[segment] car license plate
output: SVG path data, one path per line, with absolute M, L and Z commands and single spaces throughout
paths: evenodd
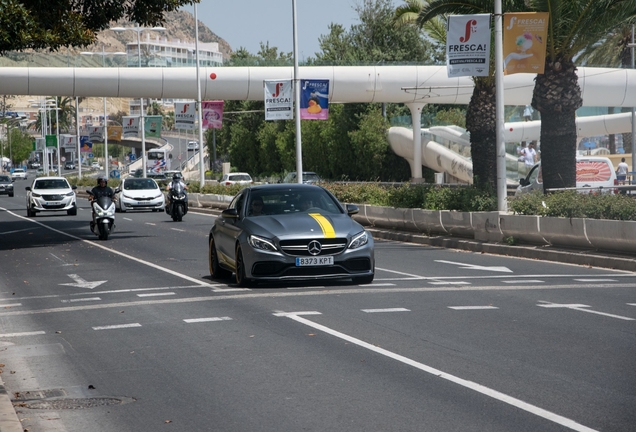
M 296 266 L 316 266 L 333 265 L 334 261 L 333 260 L 333 256 L 326 256 L 324 257 L 314 257 L 296 258 Z
M 58 205 L 61 203 L 59 202 L 45 202 L 45 205 Z

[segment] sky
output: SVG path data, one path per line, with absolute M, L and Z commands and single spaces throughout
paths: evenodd
M 277 47 L 280 52 L 293 52 L 293 31 L 292 0 L 202 0 L 197 7 L 198 20 L 202 22 L 213 32 L 228 42 L 234 51 L 241 47 L 246 48 L 251 54 L 256 54 L 260 48 L 260 42 L 269 43 L 270 47 Z M 329 24 L 333 22 L 344 26 L 347 30 L 353 25 L 358 24 L 357 14 L 353 8 L 356 4 L 360 4 L 363 0 L 296 0 L 298 32 L 298 54 L 301 62 L 308 57 L 315 57 L 315 53 L 320 51 L 318 38 L 329 33 Z M 392 0 L 395 7 L 404 3 L 400 0 Z M 194 14 L 194 8 L 190 6 L 182 8 Z

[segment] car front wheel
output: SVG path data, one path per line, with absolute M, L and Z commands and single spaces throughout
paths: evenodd
M 236 253 L 236 284 L 240 287 L 248 287 L 252 286 L 252 281 L 246 277 L 245 270 L 245 264 L 241 248 L 237 246 Z

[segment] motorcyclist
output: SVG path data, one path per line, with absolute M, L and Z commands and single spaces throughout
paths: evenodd
M 100 197 L 105 196 L 109 197 L 114 201 L 115 194 L 114 190 L 107 185 L 108 178 L 101 176 L 97 180 L 97 185 L 91 191 L 92 195 L 89 195 L 89 200 L 92 205 L 92 202 Z M 92 215 L 93 221 L 90 223 L 92 228 L 95 224 L 95 213 L 93 210 Z
M 178 185 L 182 186 L 183 189 L 187 191 L 188 187 L 183 181 L 183 176 L 179 173 L 174 173 L 172 180 L 166 187 L 167 193 L 166 201 L 167 201 L 166 205 L 166 209 L 168 209 L 171 203 L 170 194 L 170 190 Z M 186 194 L 185 204 L 187 209 L 188 203 L 188 199 Z

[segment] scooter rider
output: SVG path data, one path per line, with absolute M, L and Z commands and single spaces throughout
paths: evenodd
M 173 176 L 172 181 L 166 186 L 167 194 L 166 201 L 167 199 L 166 208 L 170 207 L 171 202 L 170 195 L 170 190 L 178 185 L 181 185 L 186 192 L 188 188 L 187 186 L 182 180 L 183 176 L 179 173 L 175 173 Z M 187 196 L 185 201 L 187 206 L 188 203 Z
M 107 185 L 108 178 L 100 176 L 97 181 L 97 185 L 91 190 L 92 194 L 89 196 L 89 200 L 92 204 L 92 201 L 102 196 L 106 196 L 114 200 L 115 194 L 114 190 Z M 91 226 L 95 226 L 95 212 L 92 213 L 93 221 L 91 222 Z

